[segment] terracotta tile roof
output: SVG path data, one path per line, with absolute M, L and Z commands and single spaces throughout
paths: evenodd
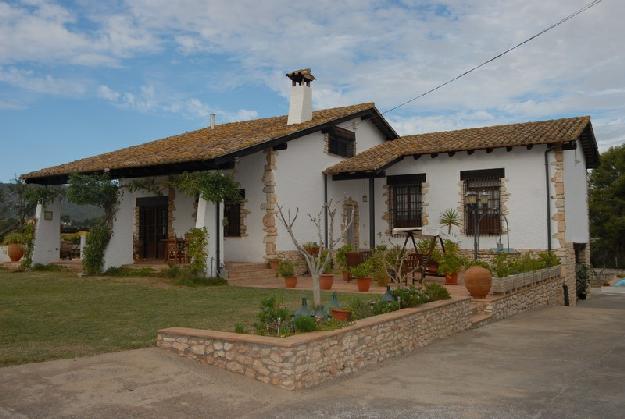
M 579 117 L 476 128 L 463 129 L 454 131 L 438 132 L 404 136 L 394 141 L 384 143 L 366 150 L 325 170 L 327 174 L 338 174 L 372 172 L 382 170 L 389 165 L 404 157 L 414 155 L 484 149 L 513 146 L 565 143 L 581 138 L 588 167 L 595 167 L 598 163 L 598 154 L 596 140 L 592 132 L 592 127 L 589 116 Z
M 299 124 L 287 125 L 287 115 L 216 125 L 214 129 L 205 128 L 114 151 L 29 173 L 21 176 L 28 182 L 39 183 L 53 182 L 61 184 L 68 174 L 76 172 L 88 172 L 111 171 L 112 175 L 120 175 L 128 172 L 132 168 L 161 167 L 178 163 L 201 162 L 222 158 L 244 150 L 270 143 L 275 140 L 296 138 L 319 129 L 325 124 L 336 123 L 341 120 L 359 115 L 370 115 L 375 119 L 374 123 L 381 124 L 392 133 L 391 138 L 398 137 L 392 129 L 383 119 L 373 103 L 362 103 L 357 105 L 314 111 L 312 120 Z

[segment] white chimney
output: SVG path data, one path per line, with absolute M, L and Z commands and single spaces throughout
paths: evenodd
M 294 71 L 285 75 L 292 81 L 287 125 L 297 124 L 312 120 L 312 92 L 310 84 L 315 78 L 311 73 L 311 69 L 307 68 Z
M 216 122 L 216 115 L 215 113 L 211 113 L 210 116 L 210 128 L 213 129 L 215 128 Z

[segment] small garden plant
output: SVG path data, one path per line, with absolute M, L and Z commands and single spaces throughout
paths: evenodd
M 295 274 L 295 270 L 293 262 L 288 260 L 281 260 L 278 265 L 277 274 L 284 278 L 293 277 Z

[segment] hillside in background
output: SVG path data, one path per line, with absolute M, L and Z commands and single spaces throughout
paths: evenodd
M 79 222 L 102 216 L 103 212 L 100 208 L 88 205 L 79 206 L 66 201 L 65 201 L 62 208 L 62 215 L 67 215 L 73 222 Z M 15 212 L 13 209 L 16 198 L 11 193 L 9 189 L 9 185 L 5 183 L 0 183 L 0 220 L 15 217 Z

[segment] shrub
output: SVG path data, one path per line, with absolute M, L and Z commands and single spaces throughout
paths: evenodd
M 42 264 L 38 263 L 33 265 L 31 269 L 34 271 L 51 272 L 63 272 L 68 271 L 68 269 L 62 266 L 51 264 Z
M 288 260 L 281 260 L 279 263 L 277 271 L 279 275 L 285 278 L 294 276 L 295 271 L 293 262 Z
M 24 234 L 21 233 L 17 231 L 13 231 L 5 235 L 3 242 L 4 245 L 19 244 L 25 244 L 25 239 Z
M 35 224 L 28 224 L 24 227 L 23 232 L 24 243 L 25 249 L 25 253 L 22 259 L 20 267 L 23 269 L 27 269 L 31 267 L 32 263 L 32 258 L 34 246 L 35 234 Z
M 235 333 L 241 334 L 245 334 L 246 333 L 245 326 L 241 323 L 236 323 L 235 326 Z
M 425 286 L 425 292 L 428 297 L 428 301 L 436 301 L 441 300 L 450 299 L 451 297 L 447 289 L 443 286 L 437 283 L 430 283 Z
M 104 261 L 104 254 L 107 246 L 110 240 L 111 234 L 110 228 L 103 224 L 99 224 L 92 227 L 87 237 L 82 262 L 84 272 L 88 275 L 96 275 L 102 272 Z
M 396 301 L 385 301 L 380 298 L 373 303 L 372 310 L 373 315 L 377 315 L 392 312 L 400 309 L 400 304 Z
M 371 306 L 366 302 L 362 300 L 354 297 L 346 308 L 352 312 L 352 319 L 357 320 L 372 316 L 373 312 Z
M 291 313 L 287 308 L 282 305 L 278 304 L 275 296 L 264 298 L 261 302 L 260 312 L 256 315 L 258 320 L 254 325 L 258 334 L 263 335 L 267 335 L 282 336 L 290 334 L 292 331 L 290 321 L 291 317 Z
M 427 255 L 430 251 L 430 247 L 433 245 L 431 239 L 423 239 L 418 241 L 417 242 L 417 249 L 419 253 L 423 255 Z M 431 251 L 430 260 L 435 261 L 433 262 L 439 263 L 443 254 L 441 252 L 434 242 L 434 247 Z
M 549 251 L 546 251 L 539 253 L 539 258 L 544 261 L 546 267 L 552 267 L 557 266 L 560 264 L 560 260 L 558 256 L 554 253 Z
M 468 260 L 466 264 L 466 268 L 472 267 L 473 266 L 477 266 L 482 267 L 490 271 L 491 271 L 491 269 L 490 265 L 486 262 L 481 260 Z
M 301 333 L 310 332 L 317 330 L 318 328 L 316 320 L 312 317 L 301 316 L 294 319 L 294 326 L 296 331 Z
M 399 300 L 402 308 L 414 307 L 428 302 L 429 298 L 428 294 L 422 289 L 412 286 L 408 287 L 398 288 L 393 291 L 393 295 Z
M 197 275 L 205 275 L 207 271 L 207 254 L 206 249 L 208 242 L 208 234 L 206 228 L 192 228 L 187 234 L 189 253 L 191 260 L 190 266 L 193 272 Z
M 347 253 L 352 252 L 353 248 L 350 244 L 346 244 L 341 247 L 337 250 L 336 257 L 336 262 L 338 266 L 339 267 L 344 270 L 348 269 L 347 268 Z

